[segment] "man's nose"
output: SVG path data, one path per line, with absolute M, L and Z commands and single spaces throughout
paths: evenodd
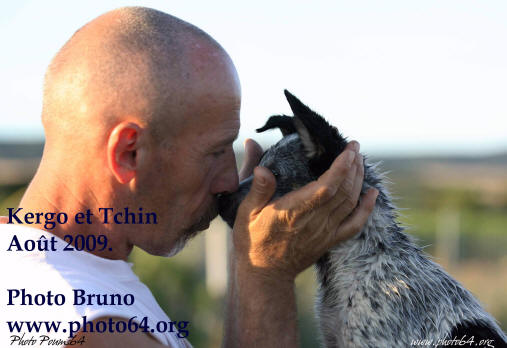
M 234 152 L 231 150 L 228 156 L 227 163 L 220 172 L 217 177 L 212 187 L 212 194 L 229 193 L 237 191 L 239 186 L 239 179 L 238 174 Z

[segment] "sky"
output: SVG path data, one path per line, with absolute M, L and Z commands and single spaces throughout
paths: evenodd
M 151 7 L 169 13 L 200 27 L 216 39 L 227 51 L 236 65 L 242 85 L 241 133 L 235 147 L 240 148 L 245 138 L 251 137 L 266 145 L 280 139 L 279 131 L 257 134 L 253 130 L 263 125 L 268 116 L 282 113 L 291 114 L 282 92 L 286 88 L 326 118 L 350 139 L 358 139 L 364 152 L 374 155 L 486 155 L 507 151 L 507 1 L 296 1 L 168 1 L 62 0 L 28 1 L 5 1 L 0 12 L 0 37 L 3 49 L 0 58 L 0 140 L 41 140 L 43 135 L 40 119 L 43 74 L 52 57 L 77 29 L 100 14 L 117 7 L 134 5 Z

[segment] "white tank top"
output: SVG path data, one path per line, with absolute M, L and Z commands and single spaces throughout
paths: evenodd
M 183 322 L 172 322 L 158 304 L 150 291 L 131 270 L 132 264 L 119 260 L 105 259 L 84 251 L 62 251 L 68 243 L 56 237 L 57 251 L 26 251 L 18 251 L 14 246 L 7 252 L 15 234 L 23 249 L 26 240 L 38 240 L 43 235 L 49 240 L 53 235 L 45 231 L 18 225 L 0 224 L 0 292 L 0 347 L 9 347 L 14 334 L 26 341 L 32 338 L 38 341 L 37 347 L 44 335 L 54 340 L 69 340 L 70 331 L 82 326 L 85 316 L 88 323 L 98 318 L 120 317 L 125 319 L 124 323 L 109 322 L 107 321 L 92 328 L 96 332 L 101 330 L 128 331 L 146 331 L 163 344 L 173 347 L 192 347 L 185 338 L 191 331 L 190 324 Z M 46 327 L 46 323 L 56 325 L 60 323 L 58 327 Z M 41 325 L 38 331 L 34 329 L 33 325 Z M 103 296 L 89 298 L 88 295 L 102 295 Z M 49 346 L 47 341 L 41 346 Z M 32 325 L 31 331 L 26 322 Z M 85 324 L 90 328 L 92 324 Z

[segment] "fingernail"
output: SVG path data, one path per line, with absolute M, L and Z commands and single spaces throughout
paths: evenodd
M 357 154 L 360 150 L 360 144 L 358 142 L 354 142 L 353 147 L 355 152 L 356 150 Z
M 356 152 L 349 150 L 347 150 L 347 153 L 346 157 L 347 155 L 346 162 L 349 167 L 352 163 L 356 155 Z

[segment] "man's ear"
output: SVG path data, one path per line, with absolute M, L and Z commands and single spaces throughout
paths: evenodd
M 108 165 L 115 178 L 122 184 L 128 183 L 135 177 L 138 164 L 137 152 L 139 149 L 140 136 L 142 132 L 142 128 L 136 123 L 129 121 L 125 121 L 115 126 L 111 132 L 108 139 L 107 148 Z

